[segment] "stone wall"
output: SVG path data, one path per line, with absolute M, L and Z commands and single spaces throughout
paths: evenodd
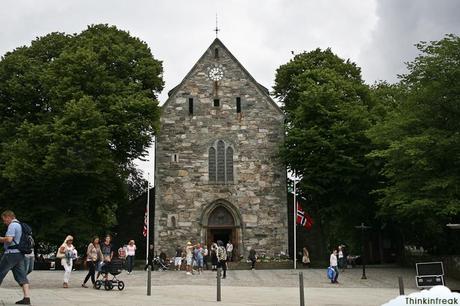
M 278 158 L 278 152 L 284 136 L 283 115 L 260 85 L 255 82 L 223 45 L 220 41 L 216 40 L 173 93 L 164 105 L 161 120 L 161 130 L 157 139 L 156 164 L 156 186 L 155 247 L 157 251 L 162 249 L 171 254 L 177 245 L 183 246 L 187 241 L 205 241 L 206 231 L 202 229 L 204 209 L 218 200 L 224 200 L 233 206 L 241 223 L 238 243 L 241 254 L 245 254 L 248 247 L 254 247 L 261 253 L 274 254 L 287 250 L 286 170 Z M 222 184 L 210 183 L 208 179 L 208 149 L 218 140 L 222 140 L 234 148 L 234 182 L 230 184 Z M 220 64 L 224 71 L 224 78 L 218 82 L 217 95 L 220 100 L 220 107 L 213 106 L 216 89 L 214 82 L 207 77 L 208 66 Z M 236 114 L 236 97 L 240 97 L 242 102 L 242 114 Z M 194 113 L 189 115 L 188 98 L 193 98 Z M 214 49 L 219 48 L 219 59 L 214 58 Z

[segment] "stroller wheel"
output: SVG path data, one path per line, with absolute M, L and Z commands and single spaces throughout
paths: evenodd
M 101 280 L 97 280 L 95 283 L 95 289 L 99 289 L 98 290 L 100 289 L 102 285 L 102 281 Z
M 108 291 L 113 289 L 113 285 L 111 281 L 110 280 L 106 280 L 104 284 L 104 289 Z
M 117 283 L 118 288 L 120 291 L 124 289 L 125 285 L 123 281 L 118 281 L 118 285 Z

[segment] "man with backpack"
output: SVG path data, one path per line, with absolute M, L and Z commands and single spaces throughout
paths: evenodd
M 7 274 L 11 270 L 14 276 L 14 278 L 22 288 L 24 296 L 22 300 L 15 302 L 18 304 L 30 305 L 29 286 L 29 281 L 28 281 L 24 263 L 25 259 L 24 254 L 29 252 L 32 246 L 28 244 L 26 235 L 30 233 L 24 233 L 23 228 L 30 229 L 27 225 L 20 223 L 16 218 L 15 214 L 11 211 L 8 210 L 3 212 L 1 216 L 4 223 L 8 228 L 5 237 L 0 237 L 0 243 L 4 243 L 4 253 L 0 261 L 0 285 Z

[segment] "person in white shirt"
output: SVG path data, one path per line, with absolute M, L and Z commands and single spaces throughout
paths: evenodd
M 233 245 L 230 240 L 226 245 L 227 257 L 227 261 L 232 261 L 233 251 Z
M 338 268 L 338 264 L 337 251 L 335 248 L 330 256 L 330 265 L 335 271 L 335 275 L 333 279 L 330 281 L 333 283 L 338 283 L 337 279 L 338 279 L 339 272 Z
M 134 240 L 130 240 L 128 245 L 126 247 L 126 252 L 127 264 L 128 274 L 131 274 L 133 269 L 136 249 L 135 241 Z
M 338 248 L 338 268 L 343 270 L 342 271 L 343 273 L 345 266 L 344 254 L 342 245 L 339 245 Z
M 63 243 L 58 250 L 56 257 L 61 259 L 61 264 L 64 268 L 65 272 L 64 275 L 63 284 L 63 288 L 68 288 L 68 285 L 73 266 L 73 260 L 77 258 L 77 252 L 74 246 L 73 245 L 73 237 L 69 235 L 68 235 Z

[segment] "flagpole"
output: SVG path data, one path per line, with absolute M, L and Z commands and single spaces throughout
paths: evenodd
M 296 270 L 296 262 L 297 256 L 296 249 L 297 245 L 296 240 L 296 227 L 297 221 L 296 223 L 297 215 L 296 195 L 296 174 L 294 171 L 294 178 L 293 182 L 294 186 L 293 191 L 294 205 L 293 214 L 293 246 L 294 244 L 293 252 L 294 266 L 294 270 Z
M 147 225 L 146 244 L 146 265 L 148 265 L 149 243 L 149 227 L 150 223 L 149 218 L 149 210 L 150 192 L 150 185 L 149 178 L 149 174 L 148 172 L 147 187 L 147 200 L 146 207 L 147 221 Z

